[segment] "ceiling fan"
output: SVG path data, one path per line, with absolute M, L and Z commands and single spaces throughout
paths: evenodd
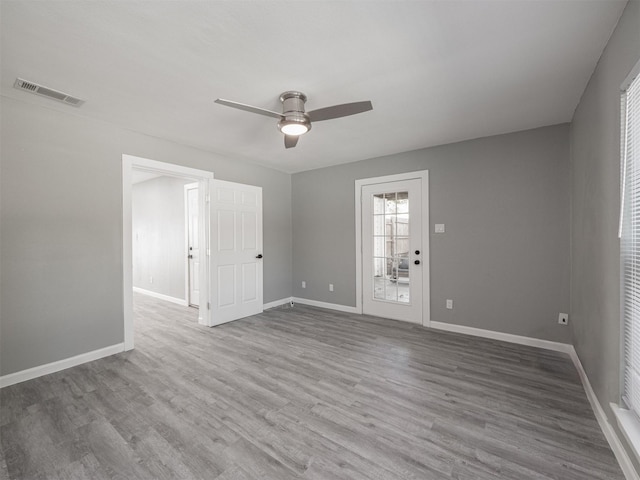
M 250 112 L 279 119 L 278 126 L 279 130 L 285 135 L 284 140 L 285 148 L 291 148 L 296 146 L 300 135 L 309 132 L 312 122 L 321 121 L 343 117 L 365 112 L 373 109 L 372 103 L 368 101 L 341 104 L 305 112 L 304 105 L 307 99 L 305 94 L 295 91 L 286 91 L 279 96 L 284 110 L 280 113 L 220 98 L 215 100 L 216 103 Z

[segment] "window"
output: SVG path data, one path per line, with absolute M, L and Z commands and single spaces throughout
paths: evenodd
M 624 364 L 623 401 L 626 407 L 640 420 L 640 78 L 637 66 L 634 70 L 636 75 L 625 87 L 622 93 L 621 116 L 621 210 L 620 219 L 622 294 L 622 311 L 624 327 Z

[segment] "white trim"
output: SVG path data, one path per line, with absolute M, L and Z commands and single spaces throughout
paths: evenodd
M 133 160 L 124 155 L 123 156 L 122 178 L 123 184 L 123 205 L 122 209 L 123 223 L 123 307 L 124 329 L 124 349 L 128 351 L 134 349 L 133 310 L 133 256 L 132 233 L 133 229 L 132 224 L 132 176 Z
M 640 73 L 640 61 L 638 61 L 631 70 L 625 79 L 622 83 L 620 89 L 622 91 L 626 91 L 633 81 Z
M 96 360 L 125 351 L 124 343 L 117 344 L 81 354 L 61 360 L 13 373 L 0 377 L 0 388 L 2 388 L 36 378 L 41 376 L 50 374 L 70 368 L 78 365 Z
M 213 182 L 213 172 L 210 177 L 205 179 L 200 179 L 198 183 L 198 201 L 199 205 L 198 220 L 200 228 L 198 229 L 199 239 L 199 243 L 202 247 L 200 259 L 199 280 L 199 310 L 198 323 L 205 326 L 212 326 L 213 322 L 211 309 L 212 297 L 211 258 L 210 253 L 211 217 L 209 200 Z
M 163 162 L 145 158 L 126 154 L 122 155 L 123 160 L 128 162 L 137 168 L 135 169 L 159 173 L 165 175 L 175 176 L 181 178 L 191 178 L 196 181 L 202 178 L 213 178 L 213 172 L 193 168 L 170 163 Z
M 423 272 L 423 290 L 422 294 L 423 310 L 422 326 L 429 327 L 431 322 L 430 315 L 430 225 L 429 196 L 429 170 L 421 170 L 412 172 L 360 179 L 355 180 L 355 221 L 356 297 L 356 304 L 352 313 L 363 314 L 362 285 L 362 216 L 361 193 L 363 186 L 376 184 L 415 179 L 420 179 L 422 183 L 422 250 L 424 254 L 422 258 Z
M 357 311 L 357 307 L 348 306 L 337 304 L 328 303 L 320 301 L 313 300 L 296 297 L 293 297 L 292 300 L 295 303 L 329 309 L 349 313 L 362 313 Z
M 263 310 L 265 310 L 281 306 L 286 304 L 290 304 L 293 299 L 293 297 L 289 297 L 270 302 L 263 304 Z
M 584 389 L 597 421 L 615 456 L 627 480 L 640 480 L 631 460 L 615 431 L 609 422 L 603 409 L 592 387 L 585 371 L 574 347 L 570 346 L 569 356 L 573 362 L 575 367 L 582 382 Z
M 627 409 L 621 407 L 614 403 L 610 403 L 610 407 L 614 413 L 620 430 L 630 446 L 637 460 L 640 459 L 640 422 L 637 418 L 634 413 Z M 636 479 L 640 478 L 639 476 L 632 477 L 626 474 L 624 467 L 622 467 L 623 461 L 619 460 L 619 461 L 627 479 L 631 478 Z
M 209 193 L 209 185 L 214 176 L 213 172 L 167 163 L 130 155 L 122 154 L 122 193 L 123 202 L 122 207 L 123 229 L 123 292 L 124 346 L 126 351 L 134 349 L 133 305 L 132 244 L 132 169 L 136 169 L 197 181 L 199 185 L 199 193 L 203 193 L 200 202 L 200 218 L 204 227 L 200 229 L 201 245 L 208 245 L 209 223 L 209 215 L 205 210 L 206 204 L 204 199 Z M 200 280 L 201 289 L 200 300 L 201 305 L 207 305 L 209 301 L 209 289 L 210 279 L 208 261 L 201 263 Z M 211 325 L 210 310 L 203 308 L 199 308 L 199 324 Z
M 155 292 L 137 287 L 133 286 L 132 291 L 138 293 L 157 298 L 183 306 L 188 306 L 188 302 L 184 299 L 179 298 L 166 295 Z
M 569 354 L 573 349 L 573 345 L 563 343 L 523 336 L 482 329 L 455 324 L 451 324 L 442 322 L 432 321 L 430 327 L 434 329 L 470 335 L 485 338 L 503 341 L 523 345 L 561 352 Z

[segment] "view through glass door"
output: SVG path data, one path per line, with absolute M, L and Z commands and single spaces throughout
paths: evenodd
M 362 191 L 363 309 L 363 313 L 418 323 L 422 323 L 422 247 L 421 243 L 422 217 L 421 183 L 419 179 L 414 179 L 363 186 Z

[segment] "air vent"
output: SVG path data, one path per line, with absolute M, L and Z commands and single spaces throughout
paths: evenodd
M 17 78 L 14 84 L 15 88 L 39 95 L 47 97 L 75 107 L 80 107 L 85 101 L 80 99 L 59 91 L 19 78 Z

